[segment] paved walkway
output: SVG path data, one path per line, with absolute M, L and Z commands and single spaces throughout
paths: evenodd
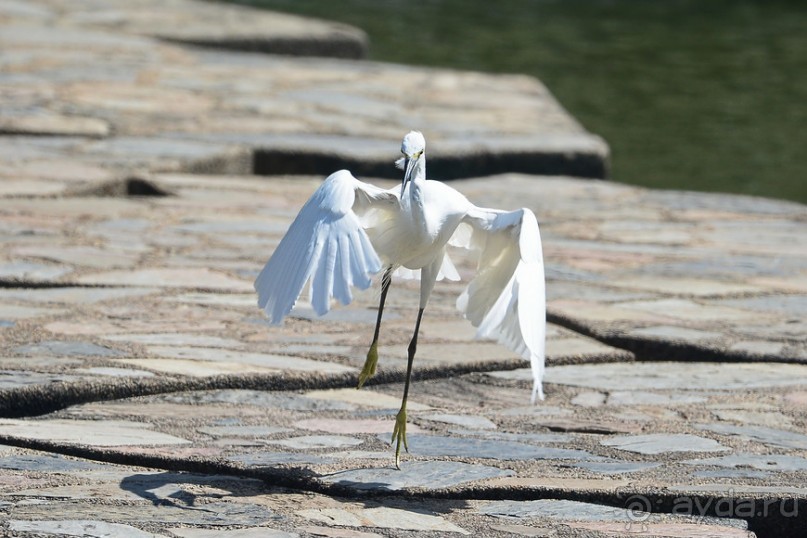
M 536 80 L 330 59 L 289 58 L 178 45 L 212 34 L 211 21 L 243 20 L 243 11 L 207 3 L 19 2 L 0 0 L 0 407 L 0 531 L 16 536 L 315 536 L 348 537 L 476 534 L 486 536 L 786 536 L 807 525 L 807 245 L 807 208 L 798 204 L 736 196 L 648 190 L 572 176 L 600 176 L 607 168 L 607 146 L 572 120 Z M 547 267 L 550 324 L 545 403 L 529 406 L 530 375 L 520 359 L 495 343 L 472 341 L 473 330 L 452 308 L 463 284 L 439 283 L 424 321 L 410 404 L 410 453 L 396 472 L 388 443 L 402 388 L 405 352 L 419 295 L 411 283 L 395 282 L 388 303 L 379 375 L 361 392 L 353 389 L 371 334 L 377 290 L 360 293 L 353 304 L 317 321 L 303 303 L 281 329 L 267 326 L 251 290 L 252 281 L 299 208 L 324 174 L 345 163 L 366 176 L 392 177 L 401 135 L 414 126 L 429 136 L 431 176 L 483 176 L 453 184 L 479 205 L 533 208 L 541 223 Z M 263 13 L 253 26 L 225 25 L 207 44 L 246 48 L 245 41 L 365 39 L 357 30 Z M 474 166 L 455 171 L 453 155 L 465 155 Z M 460 273 L 472 274 L 474 260 L 458 258 Z M 173 35 L 177 14 L 195 14 Z

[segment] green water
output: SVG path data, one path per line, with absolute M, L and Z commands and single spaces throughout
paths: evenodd
M 365 30 L 370 37 L 371 59 L 398 63 L 443 66 L 480 71 L 526 73 L 540 78 L 568 110 L 590 130 L 603 136 L 612 147 L 612 177 L 618 181 L 653 187 L 745 193 L 807 202 L 807 5 L 802 1 L 767 0 L 315 0 L 238 0 L 243 3 L 349 23 Z

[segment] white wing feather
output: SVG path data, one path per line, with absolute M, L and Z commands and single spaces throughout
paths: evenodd
M 307 201 L 257 278 L 254 285 L 259 297 L 258 304 L 267 314 L 272 324 L 280 324 L 293 307 L 307 282 L 311 280 L 310 294 L 312 306 L 318 315 L 328 313 L 332 299 L 336 297 L 343 305 L 352 302 L 351 286 L 365 289 L 370 286 L 372 276 L 382 269 L 381 262 L 363 228 L 359 215 L 371 209 L 397 206 L 397 198 L 393 193 L 359 181 L 345 169 L 330 175 Z
M 545 282 L 540 232 L 534 215 L 528 208 L 510 212 L 473 208 L 465 218 L 451 244 L 480 250 L 477 274 L 457 300 L 457 307 L 477 329 L 477 338 L 492 338 L 530 361 L 534 380 L 532 399 L 543 398 L 542 381 L 544 372 L 546 320 L 545 307 Z M 473 229 L 472 234 L 468 234 L 467 226 Z

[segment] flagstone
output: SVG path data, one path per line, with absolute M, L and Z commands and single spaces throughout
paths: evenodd
M 67 287 L 36 289 L 0 289 L 0 298 L 5 300 L 10 299 L 24 302 L 46 303 L 89 304 L 103 301 L 127 298 L 134 299 L 157 292 L 157 288 L 139 288 L 135 287 L 119 288 L 110 288 L 72 287 Z
M 336 356 L 350 358 L 357 356 L 353 351 L 354 346 L 333 345 L 305 344 L 283 344 L 276 347 L 277 351 L 289 354 L 298 355 L 331 356 Z M 365 356 L 364 351 L 362 351 L 361 356 L 362 366 Z
M 612 304 L 574 299 L 560 299 L 548 303 L 548 307 L 568 318 L 586 320 L 592 322 L 636 322 L 644 324 L 649 323 L 663 324 L 676 321 L 663 308 L 647 309 L 628 308 L 626 305 L 639 303 L 622 303 Z
M 190 441 L 153 430 L 149 424 L 125 421 L 66 420 L 62 419 L 30 420 L 8 419 L 2 418 L 0 422 L 0 434 L 21 438 L 97 446 L 150 445 L 171 445 L 186 444 Z
M 721 445 L 714 440 L 689 434 L 648 434 L 642 435 L 617 436 L 600 440 L 600 445 L 613 447 L 622 450 L 643 454 L 659 454 L 671 452 L 703 452 L 726 451 L 731 449 Z
M 117 252 L 113 249 L 83 246 L 33 246 L 14 248 L 12 253 L 17 256 L 29 258 L 37 258 L 73 266 L 87 267 L 95 269 L 110 269 L 128 267 L 133 267 L 139 258 L 131 253 Z
M 265 370 L 299 371 L 337 374 L 339 373 L 356 371 L 356 369 L 331 362 L 320 361 L 285 355 L 243 352 L 235 350 L 202 347 L 164 346 L 151 345 L 146 347 L 151 354 L 170 359 L 191 361 L 207 364 L 220 362 L 224 365 L 241 366 L 248 368 L 258 367 Z
M 364 433 L 381 433 L 392 432 L 395 424 L 395 420 L 383 419 L 361 419 L 313 418 L 296 422 L 294 427 L 314 431 L 319 431 L 331 433 L 353 434 Z M 407 424 L 407 433 L 420 433 L 422 430 L 415 424 Z
M 774 428 L 752 425 L 735 425 L 723 423 L 716 423 L 714 424 L 699 424 L 695 426 L 698 429 L 724 435 L 734 436 L 771 446 L 807 450 L 807 435 Z
M 786 344 L 778 342 L 759 340 L 744 340 L 731 343 L 729 347 L 730 351 L 739 351 L 754 355 L 760 355 L 775 356 L 783 354 Z
M 341 307 L 334 308 L 324 315 L 320 317 L 307 302 L 299 301 L 288 316 L 292 318 L 321 322 L 342 323 L 370 324 L 375 322 L 377 317 L 377 311 L 367 308 L 351 307 L 339 308 Z M 394 311 L 385 312 L 385 320 L 390 321 L 399 317 Z
M 279 445 L 294 449 L 310 449 L 333 448 L 339 448 L 347 446 L 354 446 L 362 444 L 363 440 L 343 435 L 309 435 L 277 440 L 267 440 L 266 444 Z
M 309 398 L 304 395 L 286 392 L 282 393 L 241 389 L 198 391 L 174 393 L 152 397 L 154 402 L 164 402 L 171 405 L 181 404 L 194 405 L 198 407 L 218 407 L 218 404 L 227 404 L 235 406 L 250 406 L 267 409 L 280 409 L 292 411 L 352 411 L 356 409 L 355 405 L 335 400 L 330 400 Z
M 760 411 L 729 409 L 712 409 L 712 413 L 722 421 L 744 424 L 754 424 L 763 426 L 792 428 L 795 427 L 791 418 L 779 412 L 773 411 Z
M 331 455 L 335 458 L 346 460 L 383 460 L 389 462 L 391 457 L 389 451 L 377 452 L 379 451 L 359 450 L 343 450 L 345 451 L 333 452 Z M 409 426 L 407 426 L 407 431 L 409 430 Z
M 0 263 L 0 279 L 9 279 L 23 281 L 53 281 L 74 271 L 69 267 L 54 265 L 48 265 L 31 262 L 18 261 L 12 262 Z
M 243 348 L 245 344 L 237 340 L 224 338 L 197 333 L 173 333 L 135 333 L 111 335 L 105 335 L 102 337 L 106 340 L 121 342 L 131 342 L 149 345 L 189 346 L 196 347 L 225 348 Z
M 104 465 L 84 460 L 74 459 L 55 454 L 41 453 L 5 455 L 0 456 L 0 468 L 4 469 L 39 472 L 59 472 L 63 473 L 80 472 L 84 472 L 94 470 L 104 470 L 108 468 Z
M 271 426 L 209 426 L 197 429 L 198 432 L 217 437 L 233 436 L 236 437 L 264 437 L 292 431 L 290 428 Z
M 684 366 L 678 362 L 638 362 L 550 366 L 546 368 L 545 382 L 609 391 L 646 390 L 730 390 L 801 385 L 807 384 L 807 365 L 796 364 L 740 363 L 703 363 L 689 362 Z M 509 374 L 520 380 L 530 373 L 526 370 Z
M 125 318 L 125 314 L 111 313 L 106 321 L 95 320 L 91 323 L 86 322 L 58 321 L 45 324 L 44 328 L 50 332 L 74 336 L 85 335 L 94 335 L 126 334 L 136 331 L 162 331 L 171 330 L 179 332 L 197 331 L 201 333 L 219 331 L 226 328 L 226 319 L 169 320 L 159 319 L 154 320 Z
M 722 338 L 723 334 L 719 332 L 701 330 L 675 326 L 663 325 L 665 326 L 654 326 L 635 329 L 629 332 L 630 335 L 652 338 L 665 341 L 703 341 L 718 340 Z
M 617 522 L 572 522 L 568 525 L 574 529 L 589 530 L 609 536 L 629 536 L 635 534 L 642 536 L 652 536 L 662 538 L 757 538 L 756 534 L 744 528 L 715 524 L 707 524 L 696 522 L 677 523 L 641 521 L 629 523 Z
M 612 391 L 608 393 L 606 405 L 613 406 L 630 406 L 637 405 L 646 406 L 650 405 L 659 406 L 666 406 L 695 403 L 701 403 L 707 401 L 707 397 L 691 393 L 664 393 L 644 391 Z
M 787 393 L 784 397 L 784 401 L 791 405 L 802 407 L 803 406 L 807 406 L 807 391 L 792 391 Z
M 532 518 L 548 518 L 566 521 L 606 521 L 631 522 L 627 509 L 576 501 L 551 499 L 541 499 L 529 501 L 495 501 L 484 504 L 479 509 L 480 513 L 495 517 L 517 518 L 521 519 Z
M 78 282 L 88 284 L 100 284 L 116 286 L 124 285 L 129 286 L 156 286 L 170 288 L 205 288 L 238 291 L 242 292 L 252 289 L 252 284 L 246 281 L 233 278 L 222 272 L 203 268 L 156 268 L 154 269 L 141 269 L 128 271 L 118 270 L 85 275 L 78 278 Z M 0 266 L 0 276 L 2 276 L 2 270 Z
M 553 538 L 558 535 L 555 530 L 549 527 L 530 525 L 531 526 L 512 524 L 497 524 L 493 525 L 490 525 L 490 529 L 503 533 L 509 536 L 522 536 L 542 538 Z
M 421 512 L 414 512 L 395 508 L 381 507 L 360 509 L 355 512 L 336 508 L 310 509 L 298 510 L 296 514 L 311 521 L 337 526 L 368 527 L 417 531 L 449 532 L 467 535 L 471 533 L 448 521 L 442 517 Z
M 350 529 L 332 528 L 329 527 L 310 525 L 299 526 L 299 530 L 310 534 L 317 537 L 332 538 L 381 538 L 381 535 L 372 532 L 358 531 Z
M 304 393 L 304 397 L 320 400 L 327 400 L 347 403 L 365 407 L 388 409 L 399 409 L 401 404 L 401 398 L 364 388 L 363 390 L 349 389 L 316 390 Z M 407 402 L 407 411 L 423 411 L 430 410 L 431 407 L 418 403 L 409 399 Z
M 807 315 L 807 294 L 789 295 L 783 295 L 778 294 L 772 295 L 757 296 L 739 299 L 724 299 L 720 301 L 720 304 L 737 308 L 768 312 L 778 315 L 785 315 L 795 317 L 803 317 Z
M 0 389 L 12 389 L 34 385 L 40 385 L 47 386 L 56 383 L 72 382 L 80 380 L 80 376 L 69 374 L 57 374 L 34 372 L 8 370 L 4 371 L 0 371 Z
M 798 501 L 790 496 L 804 497 L 807 493 L 807 488 L 801 487 L 774 485 L 755 485 L 731 483 L 711 483 L 707 484 L 681 484 L 668 486 L 670 491 L 684 493 L 688 495 L 698 492 L 716 493 L 728 499 L 737 498 L 742 495 L 760 494 L 769 496 L 774 495 L 785 498 L 773 505 L 773 509 L 782 509 L 785 515 L 796 516 L 798 512 Z
M 540 417 L 533 421 L 533 424 L 554 431 L 599 434 L 634 433 L 641 430 L 641 427 L 623 420 L 592 420 L 562 417 L 558 418 L 548 418 Z
M 757 319 L 758 314 L 733 308 L 708 304 L 704 304 L 682 299 L 660 299 L 651 301 L 638 301 L 621 303 L 620 307 L 654 314 L 661 313 L 666 317 L 671 317 L 679 320 L 694 321 L 740 321 Z
M 96 538 L 105 538 L 109 536 L 114 536 L 122 538 L 160 538 L 166 535 L 146 532 L 129 525 L 88 519 L 76 520 L 36 520 L 32 521 L 12 520 L 8 521 L 9 529 L 15 532 L 34 533 L 42 535 L 74 536 Z
M 87 342 L 61 341 L 53 340 L 20 346 L 14 349 L 15 353 L 27 355 L 48 356 L 84 356 L 107 357 L 118 357 L 124 355 L 121 351 Z
M 11 116 L 0 148 L 0 306 L 0 395 L 7 413 L 54 413 L 22 419 L 0 419 L 0 435 L 17 446 L 0 447 L 0 510 L 8 532 L 20 534 L 214 536 L 343 536 L 436 534 L 617 535 L 650 532 L 664 536 L 735 535 L 743 522 L 653 514 L 563 500 L 515 501 L 561 490 L 568 498 L 606 500 L 629 493 L 712 500 L 803 498 L 806 440 L 801 429 L 807 382 L 806 249 L 799 241 L 807 213 L 801 204 L 732 195 L 657 191 L 602 181 L 508 173 L 451 184 L 485 207 L 531 207 L 542 224 L 550 318 L 564 324 L 547 326 L 546 402 L 527 405 L 532 375 L 527 363 L 493 341 L 474 341 L 475 329 L 455 311 L 454 301 L 476 270 L 474 254 L 454 257 L 465 283 L 438 282 L 422 330 L 418 357 L 414 394 L 436 408 L 409 401 L 409 449 L 397 472 L 390 439 L 419 292 L 417 282 L 396 280 L 385 317 L 381 374 L 396 374 L 396 384 L 315 391 L 348 380 L 362 362 L 377 314 L 378 286 L 354 293 L 354 303 L 319 320 L 304 300 L 284 327 L 268 327 L 251 284 L 301 206 L 328 173 L 318 168 L 331 158 L 347 163 L 360 178 L 390 174 L 385 188 L 401 184 L 392 163 L 410 105 L 396 99 L 420 89 L 435 173 L 446 158 L 467 157 L 487 173 L 505 162 L 605 163 L 608 147 L 566 115 L 543 86 L 530 78 L 223 51 L 260 27 L 259 47 L 281 30 L 271 13 L 186 0 L 85 4 L 8 0 L 0 3 L 6 72 L 0 96 Z M 222 469 L 266 479 L 255 483 L 97 463 L 19 447 L 52 445 L 60 452 L 147 464 Z M 275 477 L 319 482 L 323 492 L 337 484 L 354 501 L 276 487 Z M 267 384 L 267 390 L 208 390 L 136 395 L 182 385 L 242 384 Z M 469 373 L 479 362 L 526 366 L 516 371 L 432 377 L 448 364 Z M 754 529 L 799 522 L 782 513 L 777 521 L 754 515 Z M 174 40 L 214 39 L 207 48 L 177 46 Z M 648 362 L 652 359 L 696 359 L 703 351 L 715 362 Z M 488 494 L 514 499 L 483 512 Z M 313 29 L 302 20 L 292 36 L 310 39 Z M 89 401 L 121 390 L 133 399 Z M 309 177 L 247 176 L 308 171 Z M 15 532 L 9 521 L 36 526 Z M 748 362 L 718 362 L 721 355 Z
M 730 455 L 714 458 L 687 460 L 682 463 L 700 466 L 715 466 L 737 468 L 741 468 L 750 467 L 756 469 L 768 471 L 803 471 L 807 470 L 807 459 L 796 456 L 777 454 L 765 454 L 735 453 Z
M 171 302 L 211 305 L 217 305 L 234 307 L 257 308 L 257 299 L 254 293 L 185 293 L 174 296 L 166 297 L 164 300 Z
M 628 279 L 615 279 L 607 281 L 609 286 L 688 296 L 713 296 L 752 293 L 763 291 L 762 287 L 733 282 L 723 282 L 710 279 L 686 278 L 665 276 L 663 277 L 636 277 Z
M 299 538 L 300 535 L 296 533 L 291 533 L 261 526 L 241 529 L 205 529 L 185 527 L 176 527 L 168 529 L 172 536 L 177 536 L 183 538 L 287 538 Z
M 390 467 L 347 470 L 323 476 L 323 481 L 348 487 L 354 490 L 384 492 L 412 488 L 437 489 L 448 488 L 468 482 L 513 475 L 513 471 L 500 469 L 484 465 L 445 461 L 414 461 L 401 463 L 401 470 Z
M 146 371 L 126 368 L 106 367 L 92 367 L 90 368 L 77 368 L 72 370 L 72 372 L 83 374 L 87 374 L 95 376 L 106 376 L 122 378 L 129 377 L 153 377 L 154 373 Z
M 494 487 L 503 487 L 521 490 L 548 489 L 555 489 L 571 491 L 602 492 L 619 492 L 631 483 L 627 479 L 599 478 L 565 478 L 543 477 L 505 477 L 493 479 L 487 484 Z
M 16 320 L 29 319 L 39 317 L 57 315 L 64 313 L 64 309 L 57 308 L 37 307 L 24 306 L 9 304 L 0 304 L 0 319 L 11 320 Z
M 30 179 L 8 179 L 4 178 L 0 183 L 0 196 L 9 197 L 13 197 L 24 196 L 28 197 L 33 196 L 46 196 L 59 195 L 65 192 L 67 187 L 63 181 L 54 181 Z
M 694 478 L 717 479 L 767 479 L 771 478 L 771 472 L 740 469 L 720 469 L 718 470 L 700 470 L 692 472 L 691 475 Z
M 574 442 L 574 436 L 566 433 L 516 433 L 497 431 L 465 430 L 458 431 L 452 430 L 451 433 L 457 433 L 474 437 L 489 439 L 541 444 L 546 444 L 569 443 Z
M 234 462 L 242 464 L 248 467 L 263 467 L 268 466 L 272 467 L 281 465 L 292 464 L 318 464 L 331 463 L 334 459 L 333 455 L 306 453 L 272 452 L 261 452 L 232 455 L 227 457 L 228 460 Z
M 163 503 L 138 503 L 136 511 L 125 505 L 75 503 L 69 500 L 38 504 L 16 505 L 9 516 L 15 520 L 43 520 L 58 512 L 60 520 L 83 519 L 115 521 L 124 524 L 137 524 L 147 521 L 151 523 L 169 524 L 207 525 L 215 527 L 241 525 L 260 526 L 274 522 L 279 517 L 263 506 L 249 503 L 219 501 L 204 503 L 204 510 L 189 509 L 185 504 Z
M 583 461 L 575 464 L 575 467 L 579 467 L 598 474 L 621 474 L 638 472 L 659 467 L 661 463 L 621 461 Z
M 409 453 L 420 456 L 443 457 L 447 456 L 477 458 L 485 458 L 499 460 L 566 459 L 599 459 L 599 457 L 583 450 L 563 448 L 556 448 L 532 445 L 514 441 L 503 441 L 492 439 L 478 439 L 466 437 L 461 438 L 432 435 L 407 435 Z M 388 443 L 388 435 L 380 435 L 379 439 Z
M 592 361 L 598 359 L 621 360 L 633 360 L 633 355 L 631 352 L 613 347 L 591 338 L 576 335 L 572 337 L 547 338 L 546 345 L 546 359 L 550 362 L 563 360 Z
M 572 404 L 584 407 L 601 407 L 605 402 L 606 398 L 606 394 L 596 391 L 584 391 L 576 395 L 571 401 Z
M 482 416 L 447 414 L 443 413 L 441 414 L 423 415 L 418 417 L 419 419 L 444 423 L 461 426 L 473 430 L 492 430 L 497 428 L 496 424 L 490 420 Z M 407 432 L 414 433 L 413 431 L 408 429 Z

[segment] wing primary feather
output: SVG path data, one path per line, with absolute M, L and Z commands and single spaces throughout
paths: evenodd
M 533 378 L 532 400 L 543 399 L 542 383 L 545 357 L 545 286 L 540 234 L 534 214 L 528 209 L 507 212 L 478 208 L 474 208 L 463 222 L 473 230 L 469 237 L 465 230 L 455 243 L 479 250 L 479 261 L 476 275 L 457 300 L 457 307 L 477 329 L 477 336 L 481 338 L 493 338 L 530 362 Z
M 334 237 L 330 235 L 321 238 L 322 244 L 321 253 L 316 264 L 316 271 L 312 280 L 311 295 L 311 303 L 316 313 L 321 316 L 328 312 L 330 308 L 330 299 L 333 294 L 333 282 L 336 252 Z
M 381 270 L 381 262 L 363 228 L 357 213 L 393 211 L 397 206 L 397 197 L 382 189 L 358 181 L 347 170 L 341 170 L 328 177 L 305 203 L 255 281 L 259 307 L 265 310 L 271 324 L 279 324 L 291 311 L 307 282 L 311 283 L 309 294 L 314 310 L 321 315 L 327 312 L 333 297 L 347 305 L 352 299 L 351 286 L 363 288 L 371 286 L 373 275 Z
M 352 294 L 350 289 L 353 284 L 352 275 L 350 269 L 349 246 L 347 237 L 339 237 L 337 243 L 337 253 L 336 266 L 337 276 L 334 280 L 334 296 L 344 305 L 349 304 L 352 300 Z
M 350 240 L 355 247 L 351 249 L 350 253 L 351 275 L 352 273 L 356 285 L 361 288 L 366 287 L 368 278 L 367 279 L 368 268 L 364 260 L 364 255 L 361 251 L 361 243 L 358 239 L 358 232 L 354 232 L 351 237 Z

